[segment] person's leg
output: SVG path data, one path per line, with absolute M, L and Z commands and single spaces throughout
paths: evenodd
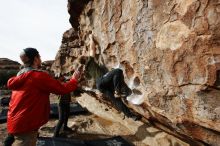
M 114 105 L 128 117 L 131 117 L 134 121 L 135 119 L 135 121 L 140 119 L 142 117 L 138 116 L 137 116 L 130 112 L 129 108 L 122 102 L 120 98 L 115 98 L 114 93 L 115 89 L 113 89 L 111 83 L 114 81 L 112 80 L 115 74 L 117 75 L 118 70 L 113 70 L 113 71 L 108 73 L 104 76 L 96 80 L 96 85 L 98 90 L 101 92 L 106 95 L 106 96 L 113 104 Z M 130 93 L 129 91 L 129 94 L 127 93 L 126 92 L 126 96 L 129 95 Z M 131 90 L 130 88 L 127 89 Z M 121 72 L 120 70 L 119 73 Z
M 132 92 L 131 90 L 125 82 L 124 79 L 123 71 L 120 69 L 115 69 L 115 73 L 114 71 L 115 74 L 113 78 L 114 86 L 116 92 L 117 90 L 117 93 L 124 96 L 125 97 L 129 96 Z
M 59 135 L 60 130 L 64 122 L 64 117 L 65 119 L 64 115 L 65 117 L 64 113 L 65 114 L 64 108 L 65 110 L 65 105 L 64 105 L 61 103 L 58 104 L 59 119 L 59 120 L 54 132 L 54 137 L 58 137 Z
M 64 125 L 64 131 L 72 131 L 72 129 L 68 127 L 68 120 L 70 112 L 70 103 L 66 104 L 65 108 L 65 112 Z
M 120 89 L 120 93 L 121 97 L 126 97 L 132 94 L 132 91 L 125 82 L 123 83 L 122 84 Z
M 123 96 L 127 96 L 131 94 L 131 90 L 127 85 L 124 80 L 124 78 L 123 71 L 120 69 L 113 69 L 113 70 L 109 72 L 103 76 L 100 84 L 105 88 L 110 88 L 112 90 L 117 92 L 117 93 L 122 95 L 123 93 Z
M 103 76 L 103 81 L 102 79 L 103 84 L 108 84 L 110 81 L 111 83 L 115 74 L 115 69 L 114 69 L 110 71 L 104 75 Z
M 123 74 L 122 70 L 118 69 L 113 69 L 113 70 L 107 73 L 103 76 L 97 79 L 96 81 L 96 85 L 97 89 L 101 92 L 106 89 L 111 90 L 114 92 L 116 88 L 119 88 L 116 86 L 120 86 L 120 82 L 118 85 L 118 82 L 117 81 L 121 73 Z M 120 79 L 118 80 L 120 81 Z
M 130 111 L 130 109 L 125 105 L 121 99 L 122 98 L 115 98 L 113 92 L 111 91 L 105 90 L 104 94 L 108 97 L 107 98 L 113 103 L 114 106 L 115 104 L 116 108 L 124 113 L 126 117 L 131 118 L 136 121 L 136 120 L 140 120 L 141 118 L 141 116 L 140 115 L 136 115 Z
M 117 109 L 121 111 L 128 117 L 132 116 L 131 115 L 131 113 L 128 107 L 122 102 L 120 98 L 115 98 L 113 92 L 106 90 L 104 93 L 107 97 L 113 104 L 114 105 L 115 105 Z
M 8 135 L 5 140 L 4 142 L 4 146 L 12 146 L 12 145 L 14 141 L 15 140 L 13 135 L 12 134 L 8 134 Z
M 114 95 L 114 91 L 115 91 L 114 87 L 111 87 L 116 85 L 113 85 L 113 78 L 116 78 L 113 76 L 121 76 L 120 74 L 122 73 L 123 74 L 122 70 L 118 69 L 115 69 L 109 72 L 101 78 L 97 80 L 97 87 L 99 91 L 100 91 L 107 96 L 108 99 L 121 111 L 127 115 L 129 114 L 129 112 L 128 108 L 124 105 L 120 99 L 118 100 L 117 101 Z
M 123 71 L 120 69 L 112 69 L 114 70 L 110 71 L 104 75 L 101 79 L 99 85 L 100 83 L 101 87 L 106 88 L 110 88 L 110 90 L 114 90 L 115 92 L 115 90 L 119 85 L 120 87 L 120 81 L 121 81 L 120 77 L 123 75 Z
M 120 69 L 116 69 L 112 70 L 113 74 L 113 80 L 114 90 L 118 92 L 120 92 L 120 90 L 124 82 L 124 78 L 123 71 Z
M 37 131 L 33 131 L 29 133 L 19 134 L 15 134 L 14 136 L 15 140 L 13 144 L 13 146 L 36 146 L 37 139 L 38 133 Z

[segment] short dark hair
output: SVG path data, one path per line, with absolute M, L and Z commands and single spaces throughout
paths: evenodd
M 23 49 L 23 50 L 20 55 L 21 60 L 24 64 L 25 66 L 29 66 L 33 65 L 34 59 L 36 56 L 40 56 L 38 51 L 36 50 L 38 49 L 33 48 L 29 48 L 31 47 L 27 48 Z

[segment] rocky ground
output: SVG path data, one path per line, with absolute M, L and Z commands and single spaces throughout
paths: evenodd
M 74 131 L 75 132 L 67 133 L 63 132 L 61 133 L 61 137 L 71 138 L 73 139 L 90 140 L 94 139 L 107 138 L 120 135 L 121 136 L 125 139 L 131 143 L 132 143 L 137 146 L 147 146 L 146 142 L 142 142 L 142 140 L 148 137 L 150 138 L 154 138 L 157 140 L 147 142 L 148 143 L 153 145 L 149 145 L 151 146 L 168 146 L 171 144 L 177 146 L 187 146 L 187 144 L 178 140 L 175 142 L 173 141 L 172 136 L 169 135 L 169 136 L 165 133 L 159 130 L 154 128 L 148 124 L 145 124 L 141 126 L 137 132 L 142 134 L 142 138 L 139 137 L 139 138 L 134 135 L 127 127 L 117 122 L 110 121 L 99 117 L 93 114 L 89 114 L 85 115 L 81 115 L 73 117 L 72 115 L 69 120 L 69 125 Z M 58 121 L 56 119 L 52 119 L 45 125 L 40 129 L 40 136 L 50 137 L 54 134 L 53 133 L 55 126 Z M 4 140 L 7 135 L 6 124 L 1 124 L 0 129 L 0 145 L 2 145 L 2 141 Z
M 91 104 L 87 107 L 91 112 L 83 115 L 71 116 L 69 119 L 68 125 L 74 130 L 68 133 L 61 131 L 61 137 L 76 139 L 84 140 L 88 140 L 104 138 L 108 138 L 114 136 L 121 136 L 128 141 L 136 146 L 168 146 L 172 145 L 177 146 L 188 146 L 188 144 L 175 137 L 164 132 L 152 126 L 150 123 L 146 122 L 145 123 L 138 121 L 136 122 L 131 119 L 127 118 L 123 119 L 123 115 L 110 106 L 106 103 L 101 103 L 93 97 L 87 94 L 84 94 L 76 100 L 86 107 L 87 105 L 82 101 L 86 98 Z M 39 131 L 41 136 L 52 137 L 54 129 L 58 120 L 56 119 L 51 119 L 48 123 L 41 127 Z M 0 124 L 0 146 L 2 145 L 3 140 L 7 135 L 6 124 Z M 56 102 L 57 98 L 55 97 L 51 97 L 51 103 Z M 94 114 L 94 110 L 95 108 L 98 112 Z M 95 103 L 99 102 L 99 104 Z
M 2 143 L 5 138 L 7 135 L 6 124 L 0 124 L 0 146 L 3 145 Z M 11 93 L 9 91 L 5 90 L 0 90 L 0 99 L 2 99 L 4 97 L 9 97 L 11 96 L 7 93 Z M 0 114 L 2 110 L 3 109 L 8 107 L 4 107 L 0 105 Z

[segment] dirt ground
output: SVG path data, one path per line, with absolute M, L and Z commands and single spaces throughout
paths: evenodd
M 81 140 L 90 140 L 108 138 L 115 136 L 121 136 L 130 143 L 136 146 L 146 146 L 150 145 L 159 146 L 163 145 L 164 146 L 168 146 L 172 145 L 179 146 L 183 146 L 188 145 L 178 139 L 154 127 L 147 122 L 143 123 L 139 121 L 134 122 L 133 120 L 129 119 L 121 119 L 121 115 L 116 111 L 107 105 L 99 102 L 96 104 L 92 97 L 85 97 L 85 99 L 90 106 L 95 110 L 97 115 L 88 112 L 88 113 L 81 115 L 69 116 L 68 126 L 74 131 L 70 132 L 65 132 L 61 129 L 60 136 L 64 138 L 76 139 Z M 42 126 L 39 131 L 39 135 L 43 137 L 52 137 L 55 128 L 58 121 L 58 119 L 50 119 L 47 124 Z M 3 146 L 3 141 L 7 135 L 7 131 L 6 124 L 0 124 L 0 146 Z M 51 95 L 50 102 L 53 103 L 57 103 L 57 98 L 55 95 Z M 109 116 L 113 116 L 113 120 L 107 120 Z M 73 97 L 72 102 L 75 102 L 75 99 Z M 100 114 L 102 116 L 96 116 Z M 0 109 L 1 112 L 1 106 Z
M 67 138 L 85 140 L 90 140 L 104 138 L 109 138 L 113 136 L 121 136 L 125 139 L 131 143 L 133 143 L 140 146 L 145 146 L 145 144 L 139 143 L 137 139 L 133 136 L 131 135 L 129 130 L 124 126 L 119 123 L 114 123 L 105 119 L 103 119 L 93 114 L 89 113 L 86 114 L 73 116 L 69 116 L 68 126 L 74 131 L 70 132 L 64 132 L 61 128 L 61 132 L 60 137 Z M 39 131 L 40 136 L 47 137 L 52 137 L 56 125 L 58 121 L 58 119 L 50 119 L 48 123 L 41 127 Z M 0 146 L 2 146 L 3 142 L 7 135 L 7 127 L 6 123 L 4 124 L 0 124 Z M 57 103 L 57 98 L 55 95 L 51 95 L 50 100 L 51 103 Z M 75 102 L 75 99 L 73 97 L 72 102 Z M 0 106 L 0 111 L 4 108 Z
M 64 132 L 61 128 L 61 134 L 60 136 L 64 138 L 78 139 L 83 140 L 90 140 L 104 138 L 109 138 L 113 136 L 121 136 L 127 140 L 132 143 L 134 142 L 137 146 L 137 139 L 131 135 L 129 135 L 129 132 L 126 127 L 118 123 L 113 123 L 104 119 L 98 117 L 92 114 L 89 113 L 84 115 L 72 116 L 70 117 L 68 122 L 68 126 L 72 128 L 73 132 Z M 40 135 L 40 136 L 47 137 L 51 137 L 53 136 L 53 132 L 58 121 L 57 119 L 51 119 L 48 123 L 41 127 L 39 131 Z M 6 124 L 0 124 L 0 146 L 4 145 L 3 144 L 3 141 L 7 135 L 7 131 Z M 140 143 L 139 146 L 144 146 L 146 145 Z

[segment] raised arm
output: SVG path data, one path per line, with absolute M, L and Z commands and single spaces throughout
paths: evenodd
M 70 80 L 70 81 L 67 82 L 63 84 L 57 80 L 54 79 L 46 73 L 42 73 L 39 77 L 38 75 L 38 80 L 36 82 L 36 86 L 43 91 L 50 93 L 59 94 L 65 94 L 69 93 L 77 88 L 77 83 L 80 76 L 80 72 L 79 71 L 75 71 Z

